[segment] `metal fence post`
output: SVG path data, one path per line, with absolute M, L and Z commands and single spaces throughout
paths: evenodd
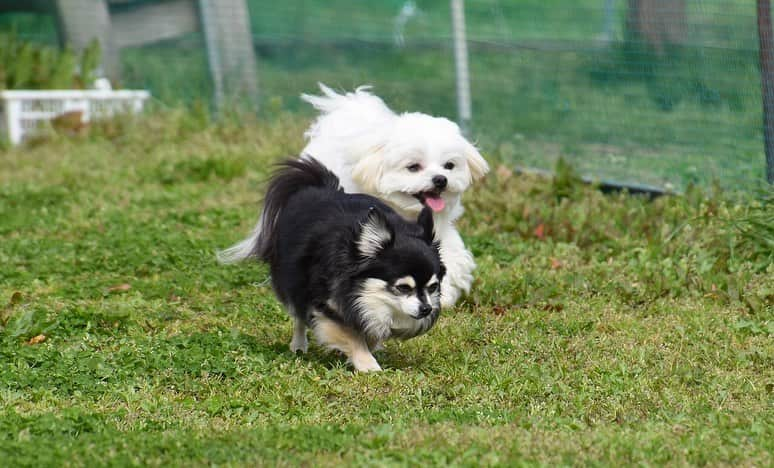
M 101 58 L 103 70 L 107 77 L 114 81 L 118 81 L 120 74 L 120 64 L 117 50 L 113 40 L 111 21 L 107 0 L 56 0 L 56 10 L 62 43 L 72 45 L 75 50 L 80 52 L 87 47 L 92 40 L 98 40 L 101 50 Z
M 612 43 L 615 35 L 614 31 L 615 13 L 615 0 L 605 0 L 604 11 L 605 9 L 605 15 L 603 33 L 603 40 L 607 46 Z
M 217 107 L 222 108 L 227 104 L 243 103 L 256 110 L 258 103 L 258 86 L 256 58 L 254 53 L 250 25 L 249 11 L 245 0 L 198 0 L 207 48 L 208 60 L 215 89 L 215 99 Z
M 465 28 L 464 5 L 464 0 L 451 0 L 452 25 L 453 29 L 453 39 L 455 63 L 457 104 L 459 119 L 459 123 L 462 128 L 463 132 L 467 133 L 472 117 L 471 95 L 467 46 Z
M 774 184 L 774 114 L 774 67 L 774 42 L 772 36 L 772 30 L 770 6 L 770 0 L 757 0 L 757 13 L 759 40 L 759 53 L 763 110 L 764 141 L 767 166 L 767 182 Z

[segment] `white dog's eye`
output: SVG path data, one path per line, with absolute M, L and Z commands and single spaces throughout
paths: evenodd
M 446 170 L 450 170 L 454 169 L 455 165 L 453 162 L 447 162 L 444 166 L 444 167 Z
M 428 286 L 427 287 L 428 293 L 433 294 L 438 290 L 438 283 L 434 283 Z
M 417 172 L 421 169 L 421 165 L 417 163 L 413 163 L 413 164 L 407 166 L 407 170 L 408 170 L 411 172 Z
M 396 286 L 396 289 L 402 294 L 409 294 L 413 291 L 412 287 L 406 284 L 401 284 Z

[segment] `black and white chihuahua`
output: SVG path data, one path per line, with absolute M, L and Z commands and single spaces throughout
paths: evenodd
M 274 290 L 295 322 L 290 348 L 293 352 L 307 350 L 307 327 L 311 328 L 318 342 L 325 347 L 343 352 L 358 372 L 382 370 L 371 352 L 389 338 L 409 339 L 427 332 L 440 316 L 440 287 L 445 271 L 434 236 L 433 217 L 429 207 L 421 210 L 416 223 L 406 221 L 385 203 L 369 195 L 344 193 L 337 176 L 313 158 L 285 160 L 270 181 L 259 228 L 250 256 L 269 263 Z

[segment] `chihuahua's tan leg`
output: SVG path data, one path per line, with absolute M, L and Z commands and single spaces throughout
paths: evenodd
M 353 330 L 330 319 L 320 313 L 316 313 L 313 327 L 313 331 L 319 343 L 329 348 L 343 352 L 354 367 L 356 371 L 361 372 L 380 371 L 381 367 L 371 353 L 365 340 Z

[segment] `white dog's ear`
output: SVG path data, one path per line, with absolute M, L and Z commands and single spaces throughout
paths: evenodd
M 378 148 L 369 152 L 369 154 L 361 158 L 354 166 L 352 172 L 352 178 L 360 187 L 365 193 L 374 194 L 379 193 L 378 186 L 384 172 L 384 160 L 382 148 Z
M 473 181 L 476 181 L 484 177 L 484 176 L 489 170 L 489 165 L 476 148 L 472 145 L 468 144 L 466 147 L 465 156 L 471 175 Z

